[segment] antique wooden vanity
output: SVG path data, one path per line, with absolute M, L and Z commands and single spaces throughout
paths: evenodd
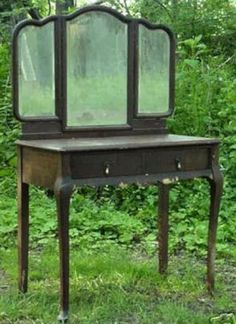
M 85 185 L 116 185 L 123 183 L 159 184 L 159 270 L 162 274 L 167 270 L 168 252 L 168 202 L 170 185 L 175 181 L 199 177 L 206 178 L 210 184 L 210 209 L 207 266 L 207 287 L 212 292 L 214 287 L 214 265 L 217 221 L 223 181 L 218 162 L 219 141 L 215 139 L 174 135 L 168 134 L 165 119 L 173 113 L 174 105 L 175 38 L 171 30 L 163 25 L 154 25 L 142 19 L 127 18 L 114 10 L 103 6 L 88 6 L 66 16 L 52 16 L 40 21 L 27 19 L 16 26 L 13 38 L 13 93 L 15 117 L 22 122 L 22 132 L 21 139 L 17 141 L 18 155 L 18 203 L 19 225 L 18 232 L 19 254 L 19 289 L 23 292 L 27 292 L 28 272 L 29 199 L 29 184 L 53 190 L 56 198 L 60 249 L 61 312 L 59 316 L 60 321 L 68 318 L 69 300 L 69 202 L 74 187 Z

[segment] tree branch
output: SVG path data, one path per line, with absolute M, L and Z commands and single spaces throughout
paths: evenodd
M 131 16 L 128 5 L 127 4 L 127 0 L 124 0 L 124 8 L 125 8 L 128 15 Z
M 30 8 L 29 10 L 28 8 L 28 12 L 32 19 L 40 20 L 42 17 L 39 13 L 38 9 L 34 8 Z
M 172 16 L 167 8 L 160 0 L 156 0 L 157 4 L 163 9 L 164 9 L 167 14 L 171 20 L 171 21 L 175 21 L 174 20 Z
M 31 4 L 31 2 L 27 0 L 23 0 L 22 3 L 25 8 L 30 16 L 31 16 L 32 19 L 40 20 L 42 17 L 39 12 L 39 11 L 36 7 L 32 7 Z
M 105 2 L 107 1 L 97 1 L 93 4 L 96 5 L 101 5 Z
M 52 15 L 51 14 L 52 9 L 51 2 L 52 1 L 48 0 L 48 16 Z

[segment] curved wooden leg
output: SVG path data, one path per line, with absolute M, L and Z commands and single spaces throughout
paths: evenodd
M 56 201 L 57 206 L 58 228 L 59 241 L 60 259 L 60 304 L 61 310 L 57 320 L 64 321 L 68 320 L 69 302 L 69 211 L 70 199 L 72 192 L 72 186 L 68 183 L 61 183 L 56 185 L 54 190 Z
M 18 283 L 19 291 L 23 293 L 27 292 L 28 286 L 28 255 L 29 233 L 29 185 L 25 183 L 22 183 L 20 179 L 18 181 L 18 256 L 19 272 Z
M 213 167 L 212 173 L 213 177 L 208 179 L 210 186 L 210 192 L 211 196 L 210 209 L 209 228 L 208 231 L 208 245 L 207 268 L 207 287 L 209 292 L 213 295 L 214 287 L 214 278 L 215 272 L 214 265 L 215 261 L 216 245 L 216 236 L 217 232 L 218 216 L 223 186 L 223 178 L 222 174 L 218 165 Z
M 159 248 L 159 272 L 160 274 L 164 274 L 167 270 L 168 264 L 168 231 L 169 227 L 168 220 L 169 198 L 169 194 L 170 186 L 166 184 L 164 184 L 160 182 L 159 185 L 159 204 L 158 208 L 159 220 L 159 232 L 158 236 Z
M 19 291 L 23 293 L 27 292 L 28 284 L 28 254 L 29 232 L 29 184 L 23 183 L 22 170 L 22 155 L 21 148 L 18 148 L 18 168 L 17 191 L 18 213 L 18 283 Z

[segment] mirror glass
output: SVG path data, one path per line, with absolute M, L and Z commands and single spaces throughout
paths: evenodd
M 19 101 L 19 114 L 23 117 L 46 117 L 55 115 L 55 85 L 54 81 L 55 77 L 54 56 L 54 23 L 49 23 L 41 27 L 37 27 L 30 25 L 26 26 L 19 32 L 17 45 L 18 53 L 18 67 Z
M 150 115 L 167 113 L 169 109 L 169 83 L 170 51 L 170 40 L 168 34 L 163 30 L 151 30 L 140 24 L 139 29 L 139 81 L 138 110 L 138 114 L 143 115 Z
M 67 126 L 82 126 L 121 125 L 127 123 L 127 25 L 108 13 L 102 12 L 89 12 L 77 17 L 67 23 Z

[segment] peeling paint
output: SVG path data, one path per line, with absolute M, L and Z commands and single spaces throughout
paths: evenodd
M 171 178 L 164 178 L 161 182 L 166 185 L 174 183 L 178 181 L 179 181 L 179 177 L 175 176 L 177 177 Z
M 162 180 L 162 183 L 167 185 L 172 183 L 174 181 L 170 178 L 166 178 Z

